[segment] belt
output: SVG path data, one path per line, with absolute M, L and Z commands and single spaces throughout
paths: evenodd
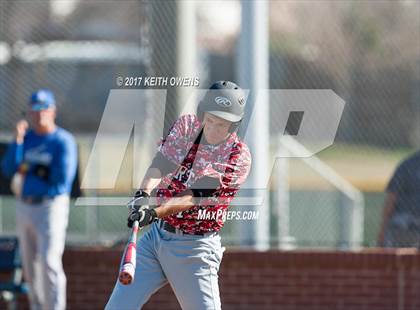
M 47 201 L 48 200 L 52 198 L 48 196 L 25 196 L 27 197 L 22 197 L 21 199 L 24 203 L 34 205 L 42 204 L 42 203 Z
M 160 227 L 165 230 L 172 233 L 184 235 L 189 235 L 206 236 L 204 237 L 211 236 L 216 234 L 218 233 L 214 231 L 202 233 L 198 232 L 194 232 L 190 233 L 182 231 L 182 230 L 177 228 L 173 226 L 167 222 L 163 220 L 159 220 L 159 227 Z

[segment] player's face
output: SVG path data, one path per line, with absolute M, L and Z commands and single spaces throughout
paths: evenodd
M 54 125 L 56 113 L 55 108 L 49 108 L 44 110 L 36 111 L 31 111 L 30 113 L 32 122 L 35 128 L 44 128 L 49 127 Z
M 229 130 L 232 123 L 208 113 L 205 113 L 203 122 L 204 126 L 204 135 L 208 143 L 212 144 L 216 144 L 220 143 L 226 139 L 230 134 Z

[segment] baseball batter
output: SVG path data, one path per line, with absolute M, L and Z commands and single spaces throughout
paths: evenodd
M 31 310 L 63 310 L 66 306 L 66 279 L 62 265 L 62 256 L 64 249 L 69 210 L 69 195 L 76 171 L 77 161 L 77 155 L 76 144 L 72 135 L 55 124 L 56 106 L 53 93 L 47 90 L 40 90 L 32 94 L 30 101 L 30 118 L 33 128 L 29 130 L 29 125 L 26 120 L 22 120 L 17 123 L 15 141 L 10 144 L 2 163 L 2 169 L 5 175 L 10 177 L 19 172 L 23 179 L 22 187 L 19 191 L 16 212 L 16 226 L 22 257 L 24 274 L 30 288 L 29 293 Z
M 131 285 L 123 285 L 117 282 L 105 309 L 139 309 L 145 304 L 153 293 L 169 282 L 182 308 L 192 310 L 221 308 L 218 283 L 218 272 L 223 253 L 220 237 L 218 233 L 223 226 L 223 218 L 209 219 L 198 219 L 199 209 L 214 212 L 226 209 L 250 171 L 251 157 L 248 148 L 239 138 L 236 131 L 244 115 L 245 99 L 243 92 L 236 84 L 228 81 L 220 81 L 213 84 L 198 107 L 197 115 L 184 115 L 175 122 L 167 137 L 162 140 L 157 153 L 142 183 L 141 188 L 135 195 L 133 211 L 129 214 L 128 225 L 132 226 L 134 220 L 138 220 L 140 227 L 152 224 L 151 229 L 138 241 L 136 277 Z M 149 208 L 147 205 L 149 196 L 156 197 L 157 206 Z

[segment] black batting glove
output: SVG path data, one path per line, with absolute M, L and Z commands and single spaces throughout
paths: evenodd
M 33 174 L 39 178 L 47 182 L 49 179 L 50 172 L 50 168 L 49 167 L 45 165 L 37 164 L 32 169 Z
M 148 209 L 149 204 L 149 200 L 150 196 L 149 194 L 142 190 L 138 190 L 134 195 L 134 196 L 131 201 L 130 201 L 126 204 L 130 211 L 137 210 L 137 211 L 143 208 L 143 207 L 147 207 Z
M 131 211 L 127 220 L 127 227 L 132 228 L 134 221 L 138 221 L 139 223 L 139 228 L 142 227 L 146 226 L 150 224 L 154 221 L 157 220 L 157 214 L 155 210 L 143 206 L 141 209 L 137 210 L 134 209 Z
M 134 198 L 145 197 L 150 197 L 150 195 L 146 192 L 141 189 L 140 189 L 136 191 L 134 195 Z

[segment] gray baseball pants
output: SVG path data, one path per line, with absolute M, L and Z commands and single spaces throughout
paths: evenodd
M 219 235 L 202 236 L 188 235 L 168 232 L 162 228 L 160 222 L 155 222 L 149 231 L 144 234 L 137 244 L 137 265 L 134 280 L 131 285 L 122 285 L 117 281 L 111 296 L 105 308 L 107 310 L 129 310 L 140 309 L 157 290 L 169 282 L 183 310 L 221 309 L 218 282 L 218 272 L 223 253 Z
M 31 310 L 64 310 L 66 306 L 66 278 L 62 264 L 62 255 L 64 250 L 66 230 L 68 222 L 69 208 L 69 197 L 66 195 L 60 195 L 39 204 L 28 204 L 19 200 L 17 203 L 16 214 L 16 227 L 19 240 L 25 278 L 29 286 L 29 297 Z

